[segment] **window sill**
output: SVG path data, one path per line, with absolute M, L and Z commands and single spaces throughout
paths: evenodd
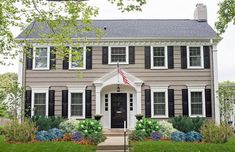
M 152 70 L 167 70 L 169 68 L 167 67 L 151 67 Z
M 75 119 L 73 120 L 81 119 L 85 119 L 85 117 L 81 116 L 70 116 L 69 119 Z
M 164 115 L 160 115 L 156 116 L 152 116 L 151 118 L 170 118 L 168 116 Z
M 107 64 L 112 65 L 118 65 L 116 64 L 122 65 L 126 65 L 130 63 L 125 62 L 118 62 L 120 63 L 114 62 L 112 62 Z
M 189 115 L 189 117 L 193 118 L 200 117 L 207 117 L 204 115 Z
M 187 67 L 187 69 L 204 69 L 204 67 Z
M 36 71 L 47 71 L 51 69 L 47 68 L 34 68 L 31 70 Z

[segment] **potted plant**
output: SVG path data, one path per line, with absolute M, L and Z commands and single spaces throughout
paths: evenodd
M 142 119 L 143 118 L 143 114 L 136 114 L 135 116 L 138 121 Z
M 99 121 L 101 119 L 102 115 L 100 114 L 95 114 L 94 116 L 95 120 Z

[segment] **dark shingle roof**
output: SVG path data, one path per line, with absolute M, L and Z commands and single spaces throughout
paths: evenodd
M 210 38 L 214 38 L 216 35 L 215 31 L 213 30 L 207 22 L 200 22 L 196 20 L 182 19 L 168 19 L 164 20 L 160 19 L 126 19 L 124 20 L 94 20 L 92 24 L 96 27 L 102 28 L 106 27 L 107 34 L 104 36 L 107 38 L 200 38 L 205 39 Z M 40 30 L 36 30 L 27 36 L 27 38 L 40 38 L 40 33 L 46 34 L 51 33 L 50 29 L 48 27 L 45 23 L 37 23 L 37 21 L 34 25 L 34 29 L 40 27 Z M 95 38 L 95 34 L 92 32 L 85 34 L 86 37 L 91 38 Z M 17 38 L 25 38 L 24 30 Z M 26 29 L 26 31 L 30 29 L 32 25 L 32 22 Z M 78 34 L 72 34 L 71 37 L 76 38 Z

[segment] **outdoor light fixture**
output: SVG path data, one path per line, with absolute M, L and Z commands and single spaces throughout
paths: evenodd
M 120 88 L 118 83 L 117 88 L 117 92 L 120 92 Z

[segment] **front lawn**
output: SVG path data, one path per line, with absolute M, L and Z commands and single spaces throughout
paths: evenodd
M 130 145 L 132 146 L 131 148 L 133 152 L 235 152 L 235 137 L 231 137 L 228 142 L 224 144 L 207 144 L 183 142 L 181 143 L 182 142 L 163 141 L 149 141 L 135 142 Z
M 95 152 L 96 148 L 96 146 L 86 145 L 82 145 L 76 144 L 72 142 L 40 142 L 34 143 L 16 144 L 8 144 L 4 142 L 4 140 L 3 136 L 0 136 L 0 151 L 3 152 Z

